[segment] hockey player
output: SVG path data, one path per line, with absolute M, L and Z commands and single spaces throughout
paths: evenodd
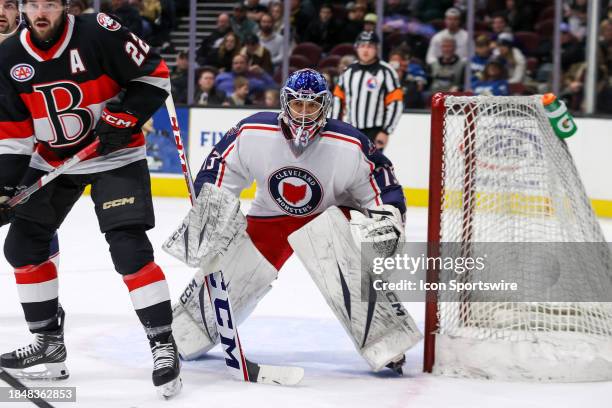
M 18 7 L 17 0 L 0 0 L 0 43 L 15 33 L 19 24 L 19 12 Z
M 19 12 L 18 7 L 17 0 L 0 0 L 0 43 L 14 34 L 18 27 L 19 23 Z
M 14 35 L 18 28 L 19 22 L 19 12 L 18 5 L 16 0 L 0 0 L 0 44 L 7 39 Z M 3 188 L 0 192 L 0 202 L 6 201 L 15 193 L 15 189 L 23 174 L 28 165 L 21 162 L 22 166 L 18 169 L 8 168 L 14 171 L 8 172 L 2 172 L 0 175 L 0 188 Z M 0 225 L 4 225 L 10 222 L 10 214 L 0 211 Z M 7 153 L 11 153 L 10 150 L 3 149 L 4 146 L 0 145 L 0 153 L 7 157 Z
M 5 167 L 11 171 L 3 171 L 0 175 L 0 203 L 6 202 L 17 192 L 18 186 L 27 168 L 27 163 L 18 155 L 13 156 L 11 150 L 4 149 L 0 141 L 0 154 L 8 161 L 14 161 L 14 165 Z M 16 33 L 21 23 L 18 4 L 16 0 L 0 0 L 0 43 L 12 36 Z M 57 234 L 55 234 L 50 246 L 49 258 L 59 269 L 59 244 Z M 4 225 L 8 223 L 11 216 L 9 212 L 0 212 L 0 225 Z
M 395 179 L 391 162 L 360 132 L 352 126 L 335 119 L 326 119 L 332 100 L 325 80 L 316 70 L 304 69 L 291 74 L 281 92 L 281 113 L 259 112 L 241 121 L 224 136 L 206 159 L 194 183 L 199 197 L 180 229 L 163 247 L 190 265 L 199 265 L 200 269 L 175 306 L 173 327 L 180 353 L 185 358 L 195 358 L 210 350 L 218 340 L 213 310 L 202 285 L 203 276 L 219 269 L 223 272 L 237 320 L 242 321 L 269 289 L 279 270 L 299 245 L 290 244 L 290 235 L 311 222 L 332 206 L 340 217 L 347 232 L 349 209 L 363 209 L 370 217 L 356 211 L 350 211 L 356 238 L 364 231 L 396 242 L 403 234 L 403 217 L 405 202 L 402 188 Z M 422 338 L 411 318 L 399 304 L 402 313 L 394 314 L 390 303 L 362 302 L 359 281 L 354 269 L 346 269 L 347 262 L 334 263 L 331 272 L 322 267 L 323 261 L 312 268 L 305 263 L 312 277 L 319 285 L 327 301 L 351 336 L 358 350 L 376 372 L 386 366 L 400 373 L 405 351 Z M 237 207 L 237 196 L 254 181 L 258 184 L 256 194 L 245 222 Z M 354 265 L 360 261 L 357 255 L 349 263 Z M 328 230 L 325 234 L 334 235 L 339 231 Z M 350 244 L 356 252 L 358 245 Z
M 21 378 L 62 379 L 68 377 L 64 339 L 64 313 L 58 302 L 58 281 L 56 266 L 47 260 L 52 236 L 88 184 L 92 184 L 91 193 L 101 231 L 105 234 L 115 268 L 123 277 L 135 309 L 149 340 L 154 362 L 152 379 L 160 394 L 167 398 L 176 394 L 182 387 L 177 349 L 171 331 L 172 315 L 168 288 L 162 270 L 154 261 L 153 250 L 145 231 L 155 226 L 149 176 L 145 156 L 145 140 L 140 128 L 164 102 L 169 93 L 168 70 L 163 60 L 143 41 L 105 14 L 74 16 L 66 14 L 66 2 L 58 0 L 28 0 L 23 7 L 27 27 L 0 46 L 0 174 L 7 174 L 18 168 L 28 167 L 19 185 L 28 185 L 98 138 L 99 147 L 96 153 L 77 165 L 13 209 L 0 204 L 1 222 L 12 220 L 4 247 L 5 257 L 14 268 L 18 291 L 29 329 L 35 336 L 34 343 L 0 356 L 0 365 Z

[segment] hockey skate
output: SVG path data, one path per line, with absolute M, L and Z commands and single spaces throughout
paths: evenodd
M 154 364 L 154 368 L 152 376 L 153 382 L 159 396 L 168 399 L 179 393 L 182 388 L 182 381 L 180 377 L 180 361 L 177 347 L 172 335 L 170 335 L 163 341 L 154 339 L 150 340 L 150 345 L 153 356 Z
M 64 342 L 64 322 L 65 314 L 62 308 L 59 306 L 58 315 L 58 321 L 59 327 L 56 331 L 39 333 L 35 334 L 33 343 L 9 353 L 0 355 L 0 366 L 16 378 L 32 380 L 59 380 L 69 378 L 69 373 L 65 364 L 67 354 Z

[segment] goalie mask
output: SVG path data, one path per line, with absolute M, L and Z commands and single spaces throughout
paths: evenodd
M 284 135 L 287 139 L 294 154 L 298 156 L 310 145 L 321 129 L 325 126 L 328 113 L 331 106 L 331 94 L 326 81 L 322 75 L 313 69 L 302 69 L 290 75 L 281 91 L 280 95 L 282 112 L 280 117 Z

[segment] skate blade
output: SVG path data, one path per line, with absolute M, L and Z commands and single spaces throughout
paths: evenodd
M 69 372 L 64 362 L 59 363 L 45 363 L 22 369 L 4 368 L 4 369 L 16 378 L 27 380 L 40 380 L 53 381 L 67 379 L 69 376 Z
M 178 394 L 182 388 L 182 381 L 180 377 L 177 378 L 165 384 L 156 387 L 158 395 L 162 398 L 166 399 L 166 400 L 171 398 Z

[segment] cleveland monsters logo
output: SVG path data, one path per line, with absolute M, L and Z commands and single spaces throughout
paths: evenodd
M 493 126 L 486 127 L 479 129 L 483 136 L 482 140 L 468 144 L 461 142 L 458 147 L 460 154 L 475 159 L 475 163 L 482 169 L 509 172 L 514 172 L 540 162 L 543 160 L 543 145 L 541 139 L 535 134 L 527 130 L 513 128 L 502 122 Z
M 93 126 L 93 114 L 89 109 L 80 107 L 83 100 L 83 94 L 81 89 L 75 82 L 67 81 L 59 81 L 59 82 L 37 85 L 33 87 L 36 92 L 42 95 L 47 113 L 46 117 L 48 118 L 51 133 L 46 140 L 40 137 L 38 138 L 49 143 L 49 145 L 56 147 L 66 147 L 79 143 L 83 137 L 87 135 L 91 130 Z
M 287 167 L 274 171 L 268 179 L 268 186 L 270 194 L 282 211 L 290 215 L 297 216 L 306 216 L 314 212 L 319 206 L 322 200 L 323 194 L 323 190 L 321 184 L 315 176 L 306 170 L 295 167 Z

